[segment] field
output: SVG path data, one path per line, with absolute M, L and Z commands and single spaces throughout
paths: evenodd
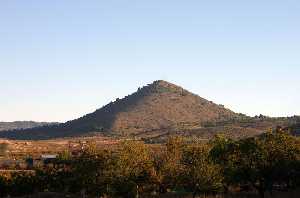
M 70 138 L 66 138 L 47 140 L 34 140 L 30 141 L 20 140 L 14 140 L 0 139 L 0 144 L 3 143 L 7 144 L 6 159 L 22 159 L 27 156 L 32 156 L 30 157 L 37 158 L 41 156 L 39 155 L 46 154 L 56 154 L 60 153 L 65 150 L 74 151 L 78 151 L 84 148 L 88 144 L 95 144 L 99 147 L 109 147 L 116 144 L 118 140 L 110 138 L 98 136 L 93 137 L 86 137 Z
M 214 198 L 241 198 L 298 197 L 300 182 L 300 139 L 290 134 L 288 129 L 278 128 L 258 137 L 242 139 L 227 139 L 223 134 L 210 141 L 193 141 L 184 137 L 177 136 L 169 139 L 163 144 L 147 144 L 140 140 L 126 139 L 118 139 L 97 136 L 93 137 L 67 138 L 49 140 L 31 141 L 2 140 L 1 145 L 2 151 L 0 186 L 0 195 L 43 197 L 117 197 L 174 198 L 178 197 L 187 198 L 194 197 L 193 193 L 201 197 Z M 232 194 L 219 194 L 228 192 Z

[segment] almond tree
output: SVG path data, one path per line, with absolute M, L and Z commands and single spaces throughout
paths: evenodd
M 275 184 L 277 184 L 288 189 L 293 184 L 292 175 L 295 175 L 296 169 L 295 163 L 299 162 L 300 152 L 300 140 L 296 137 L 292 136 L 282 129 L 278 128 L 277 130 L 269 132 L 259 137 L 244 139 L 237 141 L 217 141 L 215 146 L 212 150 L 211 153 L 215 160 L 217 162 L 223 167 L 223 171 L 227 182 L 231 184 L 242 185 L 247 184 L 256 189 L 260 196 L 260 197 L 264 197 L 266 191 L 270 191 L 271 195 Z
M 153 187 L 155 172 L 153 165 L 153 161 L 151 157 L 149 148 L 144 143 L 136 141 L 125 141 L 121 143 L 119 150 L 116 153 L 116 161 L 114 169 L 113 180 L 113 188 L 116 195 L 120 195 L 124 197 L 139 197 L 139 194 L 144 192 L 151 191 Z
M 195 145 L 190 145 L 185 148 L 182 156 L 182 162 L 184 167 L 184 171 L 182 177 L 182 183 L 184 187 L 188 190 L 193 190 L 193 198 L 199 193 L 213 193 L 222 190 L 222 182 L 223 178 L 220 166 L 213 163 L 213 162 L 210 158 L 209 153 L 210 149 L 208 145 L 202 144 L 193 144 Z

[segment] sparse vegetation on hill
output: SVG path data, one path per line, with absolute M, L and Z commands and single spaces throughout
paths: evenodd
M 4 137 L 20 139 L 44 139 L 58 137 L 82 135 L 91 132 L 96 132 L 108 135 L 114 135 L 125 136 L 151 133 L 162 130 L 175 131 L 187 128 L 197 128 L 202 127 L 204 123 L 213 122 L 224 121 L 235 117 L 239 117 L 239 115 L 219 105 L 213 103 L 187 91 L 180 87 L 165 81 L 156 81 L 151 84 L 138 89 L 138 91 L 122 99 L 118 99 L 99 109 L 78 119 L 54 126 L 45 126 L 32 129 L 1 133 L 0 136 Z
M 186 90 L 180 87 L 165 81 L 154 81 L 153 83 L 138 89 L 136 92 L 123 98 L 110 103 L 95 111 L 80 118 L 66 122 L 61 124 L 36 127 L 31 129 L 18 129 L 11 131 L 4 131 L 0 133 L 0 137 L 14 139 L 46 139 L 62 137 L 87 136 L 98 134 L 109 136 L 126 137 L 142 139 L 151 142 L 160 142 L 164 141 L 170 136 L 175 134 L 179 135 L 196 137 L 202 139 L 211 139 L 216 133 L 224 132 L 227 136 L 239 139 L 258 135 L 270 128 L 276 128 L 278 125 L 286 127 L 299 123 L 299 117 L 281 118 L 272 118 L 261 115 L 254 117 L 250 117 L 243 114 L 239 114 L 227 109 L 222 105 L 218 105 Z

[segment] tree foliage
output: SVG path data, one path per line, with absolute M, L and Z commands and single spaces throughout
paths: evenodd
M 266 192 L 271 193 L 275 190 L 289 190 L 300 186 L 300 142 L 299 138 L 291 135 L 280 127 L 261 136 L 246 139 L 236 140 L 228 139 L 221 135 L 216 136 L 213 140 L 207 143 L 191 143 L 180 137 L 172 137 L 163 145 L 148 145 L 138 141 L 123 141 L 116 148 L 110 149 L 99 148 L 93 143 L 88 144 L 79 155 L 73 156 L 67 151 L 63 152 L 58 159 L 49 166 L 36 168 L 35 174 L 16 173 L 8 177 L 0 177 L 0 195 L 25 195 L 40 191 L 67 192 L 77 194 L 87 194 L 91 196 L 128 197 L 140 197 L 152 193 L 164 193 L 170 191 L 186 191 L 195 195 L 229 191 L 231 187 L 237 187 L 241 190 L 247 189 L 257 191 L 263 198 Z
M 219 137 L 213 142 L 214 146 L 211 152 L 211 154 L 217 164 L 218 163 L 222 167 L 225 180 L 229 185 L 235 184 L 240 186 L 243 185 L 249 185 L 258 191 L 261 197 L 264 197 L 265 191 L 272 192 L 276 183 L 277 184 L 288 189 L 296 185 L 298 181 L 292 176 L 297 174 L 298 170 L 300 151 L 300 142 L 298 138 L 288 134 L 288 132 L 279 128 L 274 131 L 270 131 L 262 136 L 239 140 L 240 141 L 234 141 Z

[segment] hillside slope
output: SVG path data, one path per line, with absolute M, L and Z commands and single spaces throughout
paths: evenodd
M 19 129 L 27 129 L 37 127 L 48 125 L 52 125 L 57 124 L 59 123 L 46 122 L 42 122 L 28 121 L 16 121 L 12 122 L 0 122 L 0 131 L 14 130 Z
M 0 133 L 0 137 L 19 139 L 45 139 L 49 138 L 73 136 L 83 135 L 94 132 L 106 135 L 111 135 L 128 136 L 145 134 L 145 136 L 154 132 L 167 131 L 176 131 L 186 129 L 195 129 L 203 127 L 207 122 L 216 122 L 229 120 L 241 116 L 232 111 L 187 91 L 180 87 L 165 81 L 155 81 L 151 84 L 137 90 L 138 91 L 122 99 L 119 99 L 97 110 L 78 119 L 74 120 L 55 126 L 40 127 L 33 129 L 13 131 L 9 131 Z

